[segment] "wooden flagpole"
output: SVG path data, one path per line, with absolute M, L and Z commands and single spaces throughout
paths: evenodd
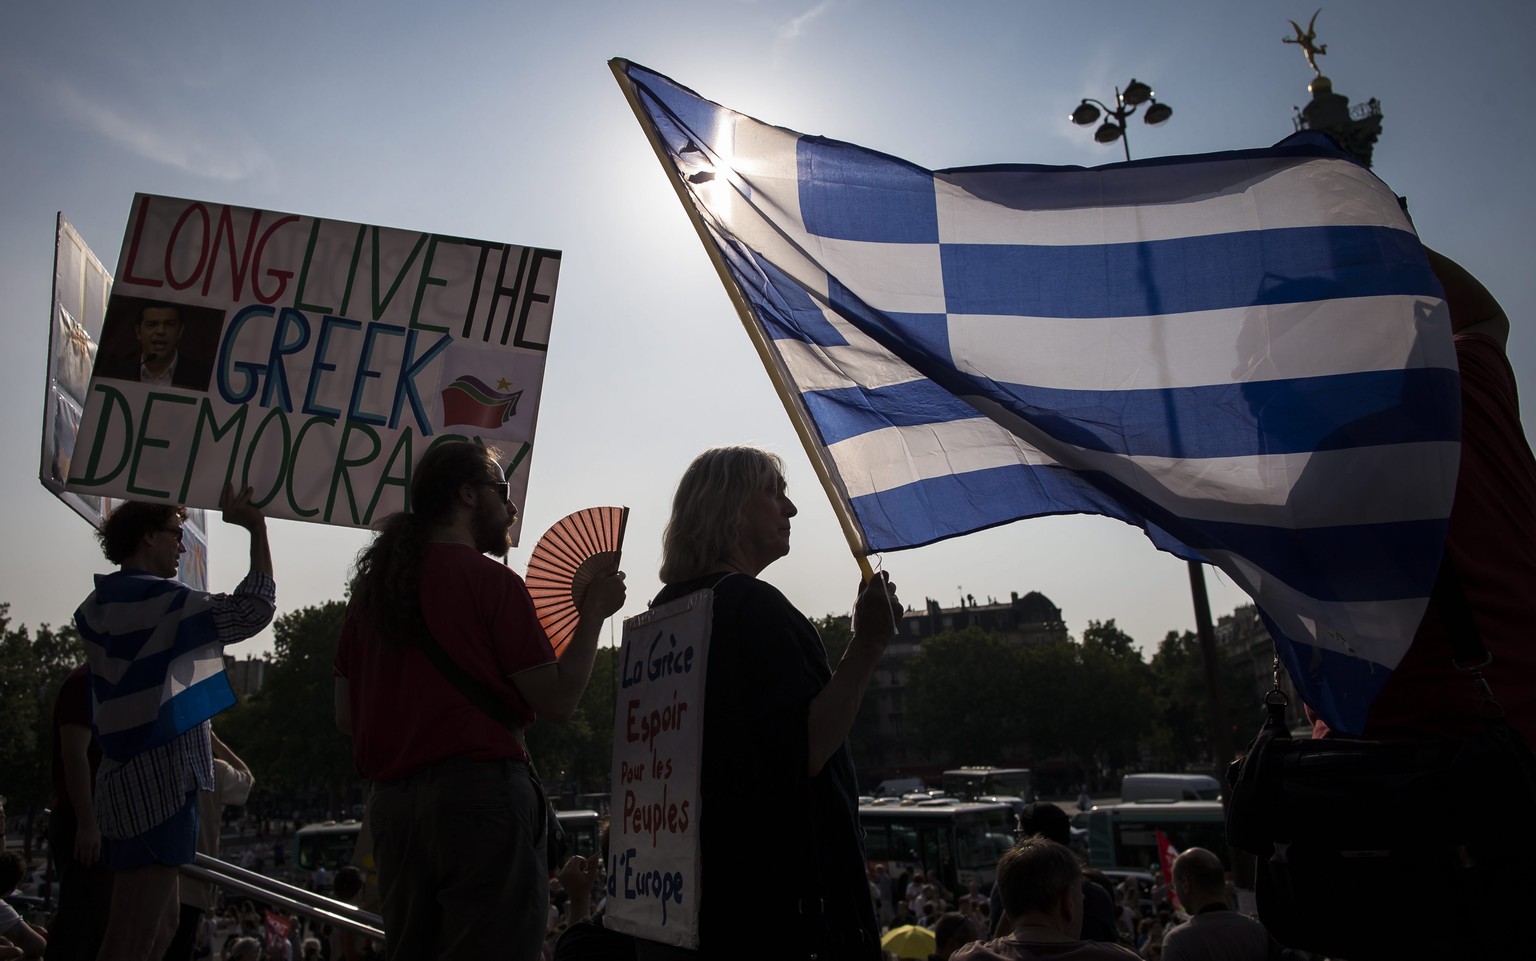
M 872 580 L 873 572 L 867 557 L 867 548 L 851 514 L 851 506 L 841 494 L 826 465 L 820 446 L 811 433 L 796 392 L 789 385 L 785 374 L 771 351 L 761 328 L 756 321 L 744 295 L 727 269 L 722 255 L 710 238 L 703 220 L 683 186 L 654 127 L 640 105 L 631 80 L 624 71 L 630 62 L 622 58 L 614 58 L 608 62 L 611 69 L 708 254 L 769 377 L 831 504 L 865 581 Z

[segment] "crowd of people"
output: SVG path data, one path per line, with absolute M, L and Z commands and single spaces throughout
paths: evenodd
M 903 958 L 1033 961 L 1047 958 L 1071 961 L 1227 959 L 1231 961 L 1306 961 L 1309 955 L 1280 946 L 1253 917 L 1236 911 L 1236 897 L 1224 865 L 1214 852 L 1192 846 L 1174 859 L 1171 882 L 1146 887 L 1133 876 L 1115 884 L 1101 872 L 1083 866 L 1080 856 L 1061 840 L 1057 825 L 1066 823 L 1066 815 L 1054 803 L 1038 802 L 1028 805 L 1020 818 L 1018 843 L 999 862 L 994 890 L 986 891 L 975 881 L 958 895 L 931 869 L 925 872 L 919 865 L 900 865 L 894 875 L 886 862 L 871 862 L 867 872 L 869 897 L 878 920 L 880 942 L 892 945 L 875 955 L 891 961 Z M 571 857 L 551 883 L 550 908 L 542 961 L 621 961 L 642 956 L 642 942 L 605 929 L 601 856 Z M 899 936 L 914 926 L 925 929 L 922 953 L 916 956 Z
M 746 955 L 738 874 L 713 867 L 696 876 L 697 948 L 618 934 L 604 927 L 598 857 L 574 858 L 554 871 L 548 848 L 550 808 L 522 736 L 528 724 L 565 721 L 585 694 L 601 624 L 625 602 L 624 574 L 612 566 L 596 571 L 584 590 L 574 637 L 557 652 L 539 622 L 523 579 L 487 555 L 506 554 L 517 515 L 498 450 L 451 439 L 434 443 L 412 470 L 408 510 L 387 518 L 357 561 L 333 667 L 336 726 L 351 739 L 356 772 L 372 783 L 367 812 L 388 961 L 505 957 L 681 959 Z M 999 861 L 995 890 L 953 894 L 935 873 L 865 863 L 849 732 L 902 609 L 884 572 L 863 580 L 854 599 L 851 643 L 833 665 L 812 623 L 759 574 L 790 551 L 792 504 L 778 457 L 752 447 L 719 447 L 698 455 L 681 476 L 663 538 L 660 604 L 700 595 L 712 605 L 698 793 L 706 810 L 719 799 L 753 824 L 753 843 L 795 872 L 754 892 L 748 914 L 782 924 L 795 957 L 879 961 L 890 932 L 915 925 L 934 931 L 934 954 L 959 960 L 1270 958 L 1282 951 L 1257 923 L 1232 910 L 1220 861 L 1203 848 L 1184 851 L 1174 865 L 1168 906 L 1098 883 L 1067 845 L 1065 812 L 1041 804 L 1021 816 L 1020 842 Z M 250 571 L 231 594 L 195 592 L 175 580 L 187 511 L 175 505 L 123 502 L 105 519 L 98 538 L 115 571 L 102 575 L 75 615 L 88 660 L 65 682 L 56 707 L 54 814 L 49 842 L 61 865 L 59 914 L 48 929 L 0 915 L 0 955 L 144 961 L 214 952 L 212 932 L 223 934 L 219 957 L 355 961 L 378 948 L 296 918 L 229 905 L 180 874 L 200 851 L 217 850 L 220 806 L 243 801 L 253 774 L 213 733 L 211 719 L 234 702 L 221 660 L 226 647 L 259 633 L 274 616 L 276 587 L 264 520 L 249 489 L 224 488 L 223 520 L 250 532 Z M 1536 464 L 1523 440 L 1503 339 L 1508 321 L 1471 277 L 1436 255 L 1461 353 L 1464 404 L 1463 479 L 1452 515 L 1448 550 L 1471 598 L 1511 728 L 1530 737 L 1536 713 L 1527 630 L 1536 564 Z M 1442 663 L 1446 637 L 1427 623 L 1372 712 L 1370 733 L 1456 734 L 1476 719 L 1471 688 Z M 703 865 L 729 865 L 740 851 L 727 822 L 703 820 L 697 837 Z M 772 806 L 742 811 L 734 800 L 742 783 L 773 784 Z M 337 873 L 336 895 L 354 898 L 353 878 Z M 1497 525 L 1505 552 L 1488 552 L 1487 535 Z M 0 861 L 0 887 L 17 867 Z M 1479 501 L 1473 477 L 1494 491 Z
M 1253 920 L 1228 909 L 1234 902 L 1223 866 L 1213 853 L 1197 848 L 1184 852 L 1175 863 L 1173 883 L 1145 889 L 1132 877 L 1113 885 L 1101 872 L 1080 868 L 1077 881 L 1083 893 L 1095 887 L 1109 910 L 1086 905 L 1095 898 L 1084 896 L 1074 939 L 1125 946 L 1142 959 L 1209 957 L 1192 947 L 1214 939 L 1224 946 L 1218 958 L 1304 958 L 1299 952 L 1282 952 Z M 973 880 L 961 895 L 951 890 L 934 870 L 903 864 L 894 875 L 884 861 L 868 865 L 868 890 L 882 937 L 908 925 L 920 925 L 933 933 L 932 959 L 1033 956 L 1002 953 L 1040 938 L 1044 914 L 1017 899 L 1008 907 L 1009 875 L 1033 870 L 1060 871 L 1051 858 L 1033 849 L 1029 857 L 1005 857 L 992 893 Z M 203 915 L 192 920 L 187 958 L 223 961 L 370 961 L 383 956 L 382 945 L 342 928 L 218 890 Z M 600 934 L 605 904 L 601 855 L 571 857 L 550 880 L 545 936 L 540 952 L 543 961 L 638 956 L 633 941 Z M 306 886 L 355 905 L 363 897 L 363 876 L 355 866 L 310 876 Z M 1054 804 L 1030 804 L 1020 819 L 1020 834 L 1032 842 L 1049 841 L 1064 851 L 1067 845 L 1049 838 L 1067 818 Z M 0 934 L 23 952 L 16 957 L 44 957 L 47 930 L 17 922 L 0 906 Z M 241 826 L 250 833 L 231 846 L 231 859 L 254 861 L 255 853 L 281 850 L 287 837 L 285 825 L 268 831 Z M 8 851 L 0 860 L 0 890 L 15 886 L 25 867 L 19 854 Z M 279 873 L 274 859 L 259 864 L 261 870 Z M 1108 934 L 1100 927 L 1106 914 L 1111 918 Z M 1020 891 L 1037 890 L 1013 878 Z M 1021 929 L 1015 918 L 1034 919 Z M 1060 921 L 1061 934 L 1071 931 L 1070 925 Z

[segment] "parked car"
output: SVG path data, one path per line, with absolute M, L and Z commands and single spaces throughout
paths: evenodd
M 908 777 L 887 779 L 881 782 L 875 789 L 874 797 L 898 797 L 904 794 L 927 789 L 921 778 Z

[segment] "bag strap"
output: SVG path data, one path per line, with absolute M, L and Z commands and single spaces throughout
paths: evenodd
M 1505 717 L 1504 708 L 1496 699 L 1483 671 L 1494 659 L 1483 643 L 1470 603 L 1465 594 L 1456 566 L 1447 550 L 1444 554 L 1433 595 L 1451 649 L 1453 666 L 1470 677 L 1479 694 L 1478 712 L 1491 727 L 1499 726 Z
M 528 748 L 519 721 L 485 683 L 473 677 L 448 655 L 429 632 L 420 642 L 421 649 L 446 680 L 479 710 L 506 728 L 512 735 L 525 756 L 530 779 L 548 811 L 547 829 L 563 837 L 564 833 L 559 827 L 553 808 Z
M 446 653 L 429 633 L 421 642 L 421 649 L 446 680 L 477 708 L 515 734 L 521 746 L 522 739 L 520 724 L 506 705 L 497 698 L 487 685 L 472 676 Z
M 538 776 L 525 740 L 520 723 L 510 710 L 485 683 L 475 678 L 449 656 L 429 632 L 421 639 L 420 648 L 444 678 L 475 707 L 507 729 L 513 736 L 527 759 L 532 777 L 538 784 Z

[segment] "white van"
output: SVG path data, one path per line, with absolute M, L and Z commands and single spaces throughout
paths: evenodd
M 1126 775 L 1122 780 L 1121 797 L 1122 802 L 1149 801 L 1207 801 L 1221 799 L 1221 784 L 1214 777 L 1207 775 L 1175 773 L 1143 773 Z
M 899 797 L 907 793 L 924 790 L 926 786 L 921 778 L 913 777 L 885 779 L 875 789 L 874 796 L 878 798 L 887 797 Z

